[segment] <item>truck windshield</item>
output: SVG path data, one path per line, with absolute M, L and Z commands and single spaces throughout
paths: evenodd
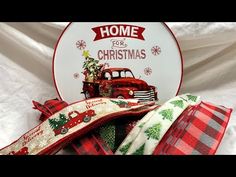
M 125 71 L 120 71 L 120 76 L 122 77 L 126 77 L 124 78 L 130 77 L 134 78 L 134 76 L 132 72 L 128 70 L 123 70 Z
M 130 70 L 114 70 L 116 71 L 112 71 L 112 73 L 108 71 L 103 72 L 102 77 L 102 79 L 108 80 L 122 78 L 135 78 L 133 74 Z

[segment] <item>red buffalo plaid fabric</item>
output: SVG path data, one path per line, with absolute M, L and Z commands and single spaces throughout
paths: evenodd
M 82 138 L 78 138 L 72 142 L 72 146 L 78 155 L 113 155 L 116 150 L 125 138 L 135 125 L 136 121 L 132 120 L 132 117 L 130 121 L 130 119 L 124 119 L 119 120 L 119 119 L 109 122 L 108 124 L 114 126 L 115 128 L 114 137 L 110 139 L 109 137 L 109 141 L 108 143 L 107 139 L 102 137 L 101 135 L 101 131 L 106 131 L 102 133 L 106 133 L 109 134 L 109 132 L 105 132 L 107 131 L 102 128 L 103 127 L 107 125 L 105 124 L 93 131 L 89 134 L 87 134 L 83 137 Z M 112 148 L 109 144 L 110 141 L 111 144 L 111 140 L 114 145 Z
M 100 138 L 98 137 L 93 133 L 89 133 L 84 137 L 76 139 L 72 142 L 72 146 L 78 155 L 112 155 L 113 153 L 106 143 Z
M 68 106 L 68 104 L 64 101 L 63 101 L 56 99 L 52 99 L 54 100 L 49 100 L 44 103 L 44 105 L 41 104 L 35 101 L 33 101 L 33 105 L 34 105 L 33 109 L 38 109 L 41 113 L 42 111 L 41 117 L 40 115 L 40 120 L 43 121 L 44 121 L 50 117 L 52 115 L 64 108 Z
M 156 148 L 153 154 L 158 155 L 162 154 L 165 155 L 193 155 L 197 154 L 206 155 L 214 155 L 222 139 L 230 117 L 232 110 L 222 106 L 218 106 L 208 103 L 202 102 L 196 106 L 192 106 L 185 110 L 175 123 L 172 126 L 165 135 L 159 144 Z

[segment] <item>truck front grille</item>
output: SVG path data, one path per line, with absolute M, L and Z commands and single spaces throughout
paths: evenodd
M 137 99 L 142 102 L 143 100 L 143 102 L 148 101 L 155 101 L 155 94 L 153 90 L 149 90 L 147 91 L 134 91 L 134 98 Z

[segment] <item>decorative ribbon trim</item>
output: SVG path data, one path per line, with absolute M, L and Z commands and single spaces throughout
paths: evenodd
M 16 155 L 22 155 L 51 154 L 55 153 L 63 147 L 74 138 L 82 135 L 86 133 L 92 129 L 112 119 L 123 116 L 128 115 L 136 115 L 142 112 L 148 111 L 152 110 L 156 108 L 155 102 L 139 103 L 134 99 L 125 100 L 121 99 L 96 98 L 94 99 L 89 99 L 74 103 L 68 106 L 56 113 L 51 116 L 46 120 L 39 125 L 29 131 L 11 144 L 4 148 L 0 149 L 0 154 L 5 155 L 9 154 Z

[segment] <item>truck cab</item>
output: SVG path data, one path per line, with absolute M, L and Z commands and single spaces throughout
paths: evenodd
M 82 93 L 84 93 L 86 98 L 97 97 L 101 96 L 106 97 L 117 98 L 126 99 L 133 98 L 137 99 L 141 101 L 151 101 L 158 100 L 157 95 L 157 89 L 153 86 L 149 85 L 144 81 L 140 79 L 137 79 L 129 68 L 109 68 L 103 70 L 95 81 L 90 83 L 84 82 L 83 91 Z

